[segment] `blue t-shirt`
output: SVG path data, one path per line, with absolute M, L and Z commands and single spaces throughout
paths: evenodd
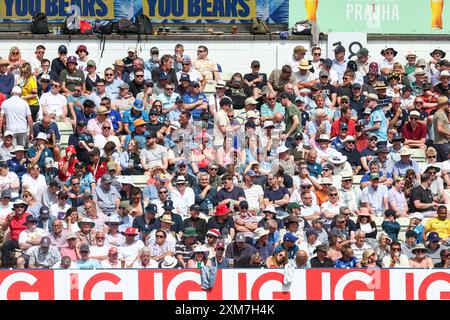
M 376 107 L 372 112 L 370 116 L 369 127 L 374 127 L 375 123 L 380 122 L 380 126 L 378 130 L 374 131 L 373 132 L 377 135 L 378 141 L 387 141 L 387 136 L 388 122 L 386 117 L 382 110 L 378 107 Z
M 102 268 L 100 264 L 97 260 L 93 259 L 89 259 L 87 260 L 80 260 L 76 261 L 76 264 L 79 269 L 92 269 L 97 268 L 95 269 L 100 269 Z
M 195 96 L 188 94 L 183 95 L 183 97 L 182 97 L 185 104 L 191 104 L 196 102 L 201 99 L 203 99 L 204 102 L 207 102 L 207 99 L 205 95 L 206 94 L 200 93 L 199 94 Z M 200 119 L 200 116 L 203 110 L 198 108 L 190 109 L 193 119 L 196 120 Z
M 129 127 L 129 129 L 131 132 L 135 130 L 134 121 L 135 121 L 142 118 L 144 121 L 149 122 L 149 115 L 147 111 L 143 110 L 140 115 L 136 115 L 132 114 L 132 108 L 128 109 L 130 110 L 125 111 L 122 118 L 122 122 L 125 124 L 128 123 Z
M 356 266 L 359 262 L 359 261 L 356 257 L 352 257 L 351 260 L 348 261 L 343 259 L 343 258 L 337 260 L 335 264 L 335 268 L 356 268 Z
M 45 168 L 45 159 L 46 157 L 50 157 L 53 158 L 53 154 L 51 150 L 49 148 L 45 147 L 43 151 L 42 153 L 41 151 L 40 157 L 38 161 L 38 164 L 41 169 L 41 172 L 43 172 Z M 37 151 L 35 147 L 29 148 L 26 154 L 26 157 L 30 159 L 36 156 L 37 155 Z
M 117 131 L 119 126 L 118 123 L 119 122 L 123 121 L 122 120 L 120 113 L 120 112 L 114 109 L 111 109 L 109 115 L 108 113 L 108 117 L 111 121 L 113 125 L 114 131 Z

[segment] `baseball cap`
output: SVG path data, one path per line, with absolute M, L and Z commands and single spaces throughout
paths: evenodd
M 146 79 L 144 82 L 145 85 L 148 86 L 153 87 L 154 85 L 154 83 L 152 79 Z
M 145 208 L 145 211 L 149 213 L 154 213 L 156 214 L 158 210 L 157 205 L 153 203 L 149 203 Z
M 180 82 L 182 81 L 186 81 L 190 82 L 191 81 L 190 78 L 189 74 L 181 74 L 180 78 Z
M 159 54 L 159 49 L 157 47 L 153 47 L 150 49 L 150 53 L 153 54 Z
M 283 240 L 285 242 L 294 242 L 298 240 L 298 237 L 297 237 L 293 234 L 289 232 L 284 235 Z
M 42 248 L 43 247 L 47 247 L 47 248 L 51 245 L 51 241 L 49 237 L 45 236 L 43 238 L 42 236 L 40 243 Z
M 12 196 L 11 194 L 11 190 L 9 189 L 4 189 L 3 191 L 2 189 L 1 196 L 3 198 L 11 198 Z
M 74 56 L 69 56 L 67 59 L 67 63 L 71 63 L 78 64 L 77 62 L 77 58 Z
M 331 59 L 327 58 L 325 59 L 324 59 L 322 63 L 328 67 L 331 67 L 333 63 Z
M 329 72 L 325 70 L 321 70 L 319 73 L 319 77 L 323 77 L 327 76 L 325 77 L 330 77 Z
M 22 91 L 21 87 L 17 86 L 14 86 L 11 92 L 13 94 L 21 94 L 22 92 Z
M 235 241 L 238 242 L 245 242 L 245 233 L 241 232 L 239 233 L 237 233 L 236 236 Z
M 260 62 L 257 60 L 255 60 L 251 62 L 251 67 L 260 66 Z
M 60 45 L 58 48 L 58 53 L 63 53 L 67 54 L 68 51 L 66 46 L 64 45 Z
M 334 50 L 335 53 L 341 52 L 345 52 L 345 48 L 341 45 L 338 45 Z
M 79 251 L 82 252 L 90 252 L 89 246 L 86 244 L 81 244 Z
M 190 211 L 195 211 L 199 212 L 201 209 L 201 207 L 197 204 L 194 203 L 194 205 L 193 203 L 190 207 Z
M 254 172 L 256 171 L 250 170 L 244 175 L 246 176 L 255 177 L 258 175 Z
M 318 233 L 316 229 L 311 227 L 307 229 L 305 233 L 307 237 L 311 236 L 312 235 L 318 236 Z

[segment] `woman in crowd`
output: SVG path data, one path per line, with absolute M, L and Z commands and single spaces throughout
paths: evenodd
M 63 224 L 63 229 L 74 233 L 79 231 L 80 229 L 78 224 L 79 220 L 79 217 L 78 212 L 75 208 L 71 208 L 66 211 L 66 212 Z
M 38 204 L 36 197 L 29 191 L 25 191 L 22 193 L 22 197 L 23 199 L 27 204 L 28 205 L 27 212 L 30 212 L 36 219 L 39 217 L 40 213 L 39 213 L 42 206 L 39 202 Z
M 12 46 L 9 53 L 8 58 L 9 61 L 8 72 L 14 75 L 17 83 L 18 78 L 20 74 L 20 67 L 23 63 L 27 62 L 23 59 L 22 58 L 20 49 L 16 46 Z
M 136 139 L 132 138 L 128 143 L 127 150 L 122 152 L 119 159 L 122 171 L 122 175 L 142 175 L 143 173 L 142 167 L 140 161 L 140 154 L 139 145 Z
M 202 245 L 197 245 L 199 246 L 196 246 L 193 252 L 191 259 L 188 260 L 187 264 L 187 268 L 200 268 L 204 266 L 212 266 L 211 262 L 208 258 L 209 251 L 206 247 Z
M 22 88 L 22 93 L 21 98 L 27 102 L 30 108 L 32 115 L 33 120 L 36 121 L 39 108 L 38 89 L 37 82 L 35 78 L 32 73 L 32 66 L 28 63 L 24 63 L 19 67 L 20 73 L 18 81 L 18 85 Z
M 269 268 L 284 268 L 284 267 L 288 262 L 288 254 L 286 250 L 282 250 L 276 253 L 274 251 L 274 254 L 266 259 L 266 267 Z
M 381 262 L 378 258 L 376 252 L 372 249 L 366 249 L 363 253 L 363 257 L 361 261 L 361 264 L 363 268 L 380 268 L 382 267 L 382 263 Z
M 378 242 L 374 249 L 380 261 L 382 261 L 385 256 L 389 256 L 390 254 L 390 244 L 392 240 L 389 237 L 387 233 L 383 231 L 379 234 L 378 238 Z
M 357 218 L 356 229 L 357 230 L 361 230 L 365 232 L 366 241 L 373 247 L 377 244 L 376 243 L 377 228 L 376 224 L 372 219 L 369 213 L 367 208 L 361 208 Z

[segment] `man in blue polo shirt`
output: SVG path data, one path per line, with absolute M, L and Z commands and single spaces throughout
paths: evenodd
M 185 110 L 191 111 L 194 122 L 201 119 L 201 114 L 203 110 L 208 110 L 208 105 L 207 98 L 204 93 L 201 92 L 201 87 L 200 83 L 196 81 L 192 81 L 190 84 L 191 88 L 189 93 L 183 96 L 184 106 Z
M 295 242 L 299 239 L 295 235 L 289 232 L 284 235 L 283 240 L 283 241 L 279 246 L 275 248 L 274 253 L 275 254 L 283 250 L 285 250 L 288 254 L 288 259 L 294 261 L 296 256 L 297 252 L 299 249 L 296 243 Z
M 124 131 L 127 135 L 134 131 L 135 127 L 134 122 L 139 119 L 143 119 L 144 121 L 148 123 L 149 121 L 149 116 L 148 112 L 144 110 L 144 105 L 142 100 L 136 99 L 133 104 L 132 108 L 124 112 L 122 119 L 124 127 Z

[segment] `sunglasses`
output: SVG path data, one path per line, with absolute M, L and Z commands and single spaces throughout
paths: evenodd
M 392 251 L 401 251 L 401 249 L 399 248 L 392 248 Z
M 190 63 L 182 63 L 182 65 L 190 65 Z
M 275 98 L 269 98 L 266 100 L 271 101 L 273 101 L 277 99 Z
M 312 55 L 316 56 L 320 56 L 322 54 L 320 53 L 315 53 Z
M 72 183 L 72 185 L 80 185 L 80 183 Z
M 173 88 L 164 88 L 169 91 L 173 91 L 175 89 Z
M 435 156 L 429 156 L 426 158 L 430 159 L 434 159 L 437 157 Z
M 106 238 L 104 237 L 96 237 L 97 240 L 103 240 Z
M 166 194 L 168 192 L 166 191 L 160 191 L 159 194 Z
M 60 86 L 57 84 L 53 84 L 50 86 L 58 88 Z
M 102 127 L 102 129 L 112 129 L 109 127 Z
M 334 194 L 330 194 L 331 197 L 337 196 L 339 194 L 335 193 Z
M 25 208 L 25 206 L 23 205 L 16 205 L 13 207 L 18 208 Z
M 109 74 L 105 74 L 105 76 L 114 76 L 114 74 L 112 73 L 107 73 Z
M 156 235 L 156 238 L 164 238 L 164 236 L 160 235 Z
M 415 101 L 417 102 L 413 102 L 416 104 L 423 104 L 423 101 Z
M 144 75 L 135 75 L 135 77 L 144 77 Z
M 225 251 L 225 249 L 223 248 L 220 248 L 216 249 L 216 251 Z
M 416 117 L 410 117 L 411 120 L 418 120 L 418 118 Z

